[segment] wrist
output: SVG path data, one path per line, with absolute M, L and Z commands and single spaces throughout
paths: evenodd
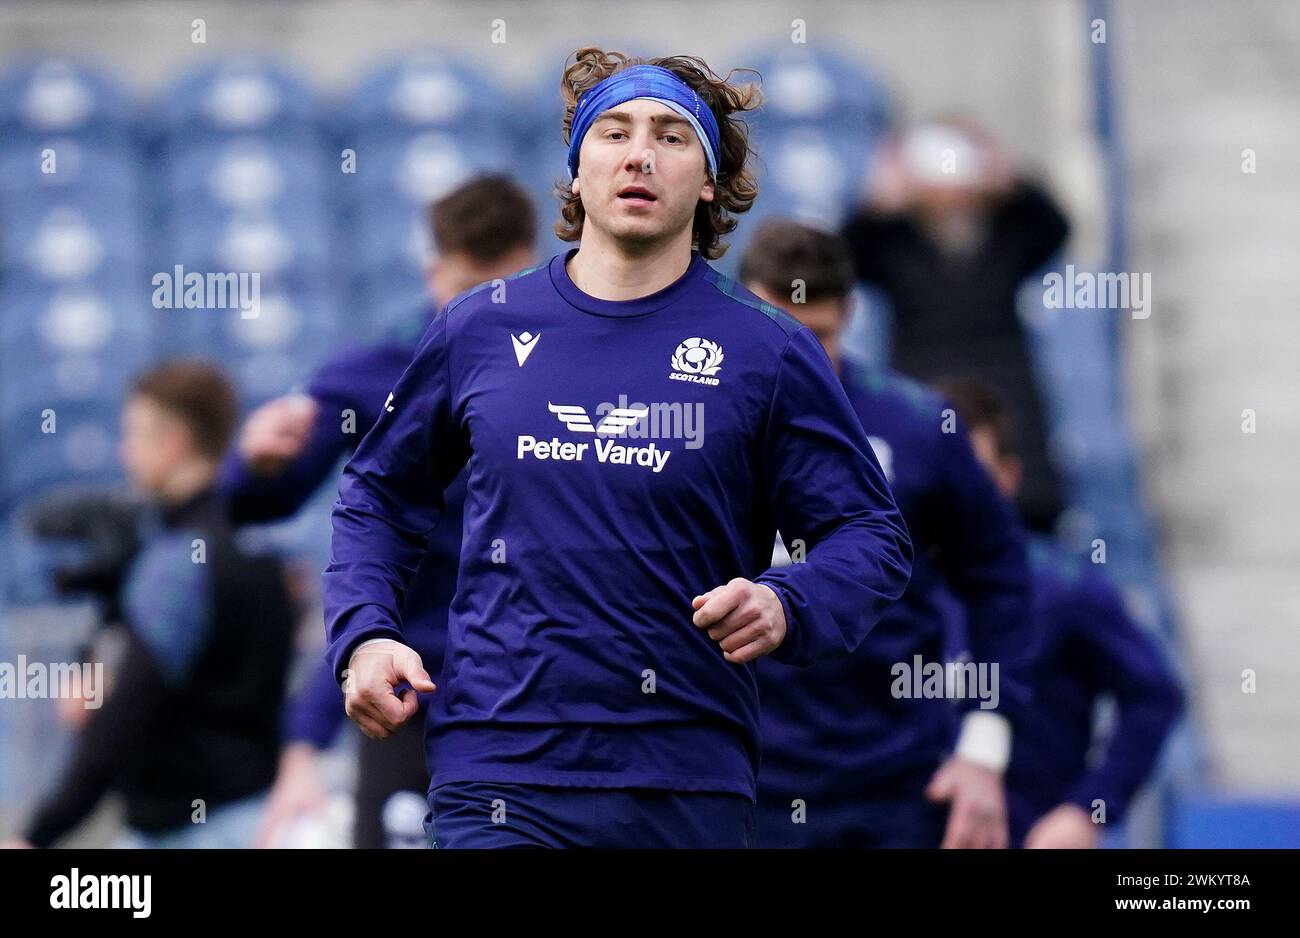
M 1004 773 L 1010 760 L 1011 728 L 1009 721 L 1001 715 L 985 711 L 969 711 L 964 716 L 954 755 L 997 772 Z

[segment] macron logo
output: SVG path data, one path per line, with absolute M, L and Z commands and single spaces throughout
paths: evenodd
M 519 337 L 511 333 L 511 337 L 518 365 L 522 367 L 536 345 L 541 333 L 534 335 L 525 330 Z

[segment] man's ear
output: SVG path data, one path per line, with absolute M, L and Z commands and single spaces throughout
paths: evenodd
M 707 178 L 701 190 L 700 199 L 707 202 L 713 202 L 715 195 L 715 189 L 714 182 Z
M 580 182 L 579 178 L 575 176 L 570 185 L 572 195 L 576 197 L 579 193 Z

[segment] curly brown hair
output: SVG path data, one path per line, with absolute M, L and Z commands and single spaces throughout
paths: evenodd
M 719 125 L 721 149 L 713 201 L 698 203 L 693 224 L 693 244 L 704 258 L 714 260 L 723 256 L 729 246 L 719 240 L 737 227 L 735 215 L 748 211 L 758 195 L 757 182 L 749 163 L 754 151 L 749 141 L 748 123 L 730 115 L 755 109 L 763 102 L 758 83 L 734 85 L 729 80 L 736 71 L 759 73 L 752 69 L 732 69 L 725 78 L 716 75 L 702 59 L 694 56 L 636 57 L 586 46 L 574 52 L 575 62 L 567 66 L 560 84 L 566 107 L 561 129 L 566 148 L 570 143 L 574 111 L 581 96 L 607 77 L 632 66 L 648 64 L 663 67 L 673 72 L 698 94 L 711 109 Z M 579 196 L 574 195 L 569 181 L 557 180 L 553 193 L 560 199 L 562 219 L 555 224 L 555 233 L 563 241 L 579 241 L 586 215 Z

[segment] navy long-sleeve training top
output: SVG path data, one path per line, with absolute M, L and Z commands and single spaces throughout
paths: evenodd
M 798 666 L 859 643 L 908 582 L 911 542 L 877 461 L 822 348 L 807 328 L 712 268 L 697 252 L 676 282 L 629 302 L 597 299 L 576 288 L 565 269 L 573 248 L 515 276 L 462 294 L 436 317 L 374 426 L 345 468 L 333 517 L 332 557 L 322 579 L 330 661 L 340 675 L 357 643 L 382 636 L 402 640 L 402 598 L 443 506 L 442 489 L 469 464 L 459 585 L 451 606 L 443 674 L 428 717 L 432 785 L 469 780 L 736 792 L 753 798 L 758 752 L 758 700 L 754 666 L 727 663 L 718 644 L 692 624 L 691 598 L 742 576 L 769 585 L 782 601 L 789 631 L 772 658 Z M 769 570 L 776 528 L 801 532 L 811 546 L 804 564 Z
M 1181 687 L 1157 641 L 1130 617 L 1117 590 L 1089 561 L 1068 554 L 1046 538 L 1034 538 L 1030 544 L 1035 610 L 1040 623 L 1040 641 L 1035 651 L 1031 675 L 1036 704 L 1018 729 L 1006 780 L 1012 838 L 1018 844 L 1039 817 L 1061 804 L 1074 803 L 1092 816 L 1096 799 L 1104 801 L 1106 823 L 1120 823 L 1133 796 L 1152 771 L 1164 741 L 1182 709 Z M 1117 715 L 1105 742 L 1090 765 L 1088 757 L 1094 741 L 1094 705 L 1103 694 L 1113 697 Z
M 857 650 L 798 671 L 759 664 L 763 747 L 760 796 L 772 810 L 802 798 L 808 825 L 855 809 L 868 789 L 878 794 L 929 766 L 936 767 L 953 745 L 962 714 L 981 707 L 977 684 L 960 700 L 925 695 L 924 667 L 942 664 L 954 621 L 952 599 L 959 601 L 973 663 L 998 664 L 996 712 L 1019 724 L 1029 703 L 1026 649 L 1031 643 L 1032 620 L 1024 535 L 1013 513 L 973 454 L 966 431 L 941 395 L 894 372 L 843 362 L 842 383 L 887 474 L 917 552 L 910 581 L 902 599 L 891 606 Z M 763 839 L 778 844 L 780 832 L 767 832 Z M 788 549 L 791 535 L 782 529 Z
M 253 473 L 235 449 L 224 460 L 217 484 L 236 523 L 265 522 L 289 517 L 298 511 L 376 422 L 389 392 L 410 362 L 434 311 L 427 308 L 414 310 L 411 317 L 374 345 L 353 347 L 338 354 L 316 371 L 305 389 L 318 405 L 317 416 L 304 450 L 279 475 L 267 477 Z M 429 549 L 414 575 L 403 619 L 407 642 L 420 653 L 426 669 L 435 676 L 440 672 L 448 609 L 454 591 L 460 551 L 464 478 L 458 478 L 444 495 L 445 511 L 430 536 Z M 323 661 L 285 708 L 284 733 L 288 741 L 307 741 L 322 749 L 329 746 L 345 717 L 342 691 L 328 662 Z M 421 704 L 427 704 L 427 695 L 421 694 Z

